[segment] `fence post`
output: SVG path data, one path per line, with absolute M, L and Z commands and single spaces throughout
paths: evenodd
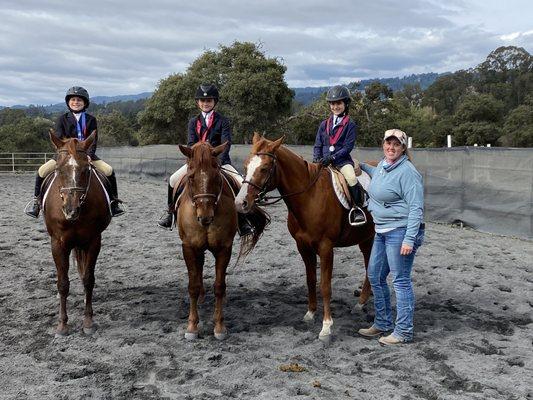
M 13 152 L 12 155 L 12 172 L 15 172 L 15 157 Z
M 450 147 L 448 148 L 452 147 L 452 140 L 451 135 L 447 135 L 447 147 Z

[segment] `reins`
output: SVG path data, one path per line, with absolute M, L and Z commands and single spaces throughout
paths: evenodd
M 274 153 L 266 152 L 258 152 L 253 155 L 265 155 L 271 157 L 274 161 L 273 165 L 270 170 L 269 174 L 262 187 L 260 187 L 254 183 L 247 180 L 243 180 L 243 184 L 246 183 L 259 190 L 256 200 L 257 205 L 265 206 L 275 204 L 282 200 L 286 198 L 304 193 L 311 188 L 315 184 L 319 177 L 324 167 L 321 163 L 319 169 L 316 174 L 312 181 L 302 190 L 295 192 L 283 195 L 277 196 L 267 196 L 268 191 L 268 185 L 272 177 L 277 166 L 277 158 Z

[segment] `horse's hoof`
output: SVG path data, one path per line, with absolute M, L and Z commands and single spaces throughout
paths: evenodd
M 54 337 L 60 339 L 67 337 L 69 335 L 69 331 L 68 329 L 64 329 L 62 330 L 56 330 Z
M 185 339 L 189 341 L 192 341 L 198 339 L 198 333 L 196 332 L 186 332 L 185 335 Z
M 309 311 L 307 311 L 303 318 L 303 321 L 307 323 L 312 323 L 314 322 L 315 314 L 313 312 Z
M 330 344 L 332 339 L 331 340 L 332 335 L 330 334 L 326 334 L 328 335 L 319 335 L 319 340 L 326 345 L 328 345 Z
M 86 335 L 91 335 L 95 333 L 97 329 L 95 325 L 90 326 L 92 327 L 83 327 L 83 333 Z
M 364 303 L 356 303 L 353 308 L 354 313 L 355 312 L 359 312 L 362 311 L 365 305 Z
M 221 341 L 226 339 L 228 335 L 228 334 L 227 330 L 222 331 L 224 332 L 218 333 L 214 332 L 214 335 L 216 339 Z

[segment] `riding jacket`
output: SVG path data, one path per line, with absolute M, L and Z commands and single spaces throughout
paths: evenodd
M 73 113 L 69 111 L 59 117 L 56 124 L 55 134 L 59 139 L 72 138 L 78 138 L 77 128 L 78 122 Z M 85 121 L 86 125 L 82 131 L 84 138 L 87 138 L 93 131 L 97 130 L 97 121 L 95 117 L 85 112 Z M 96 134 L 95 140 L 87 152 L 92 161 L 99 160 L 100 159 L 96 156 L 97 140 L 98 136 Z
M 332 164 L 338 168 L 348 164 L 354 165 L 354 162 L 350 155 L 350 153 L 354 147 L 356 139 L 356 124 L 350 118 L 345 127 L 339 124 L 333 128 L 333 114 L 326 120 L 321 122 L 318 129 L 314 146 L 313 157 L 314 160 L 319 160 L 329 155 L 332 155 Z M 334 138 L 340 128 L 342 131 L 335 144 L 330 144 L 330 138 Z M 331 146 L 335 147 L 333 151 L 329 150 Z M 327 132 L 328 125 L 330 128 L 330 132 Z
M 404 154 L 393 165 L 384 165 L 384 158 L 375 168 L 365 163 L 361 163 L 361 169 L 369 174 L 372 178 L 369 186 L 368 193 L 370 198 L 368 208 L 371 213 L 377 229 L 407 227 L 403 243 L 412 247 L 420 225 L 423 221 L 424 199 L 424 193 L 422 176 Z
M 215 147 L 225 142 L 229 142 L 226 148 L 218 157 L 219 161 L 221 165 L 231 164 L 229 153 L 231 145 L 231 128 L 228 119 L 213 110 L 214 115 L 212 124 L 204 140 Z M 188 147 L 200 141 L 208 128 L 208 126 L 201 112 L 199 115 L 190 119 L 188 125 Z

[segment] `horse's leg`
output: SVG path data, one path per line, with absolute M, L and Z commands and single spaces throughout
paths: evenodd
M 187 245 L 183 244 L 182 249 L 188 272 L 188 280 L 189 278 L 188 288 L 190 300 L 190 306 L 187 330 L 184 337 L 188 340 L 193 340 L 198 338 L 198 325 L 199 321 L 198 308 L 198 300 L 201 290 L 202 282 L 201 269 L 198 263 L 204 259 L 203 250 L 199 250 Z M 197 253 L 199 251 L 201 255 Z
M 53 258 L 56 265 L 57 275 L 57 287 L 60 301 L 59 310 L 59 322 L 56 331 L 56 336 L 64 336 L 68 334 L 68 319 L 66 305 L 69 292 L 69 279 L 68 275 L 69 263 L 69 251 L 61 241 L 53 237 L 51 241 L 51 246 Z
M 227 337 L 227 331 L 224 324 L 223 305 L 226 293 L 226 270 L 231 257 L 231 247 L 220 249 L 215 256 L 216 258 L 216 267 L 215 265 L 216 275 L 214 287 L 215 301 L 215 306 L 213 320 L 214 318 L 214 335 L 216 339 L 222 340 Z
M 373 244 L 373 237 L 364 241 L 359 244 L 359 247 L 362 253 L 364 258 L 365 272 L 365 277 L 358 303 L 355 308 L 361 310 L 368 300 L 371 295 L 371 286 L 368 279 L 368 265 Z
M 203 277 L 203 269 L 205 261 L 205 254 L 206 253 L 202 252 L 201 253 L 197 255 L 197 265 L 200 282 L 200 290 L 198 300 L 198 304 L 203 304 L 205 301 L 206 291 L 204 286 Z
M 330 341 L 331 335 L 331 327 L 333 323 L 330 306 L 331 296 L 331 284 L 333 264 L 333 245 L 329 241 L 325 241 L 320 244 L 319 251 L 321 271 L 321 281 L 320 285 L 323 302 L 323 324 L 322 329 L 319 335 L 319 339 L 326 342 Z
M 303 319 L 307 322 L 311 322 L 314 321 L 314 317 L 317 309 L 317 293 L 316 288 L 317 278 L 316 274 L 317 256 L 314 249 L 300 240 L 296 241 L 298 250 L 304 262 L 306 269 L 306 276 L 308 291 L 308 309 Z
M 87 248 L 77 249 L 80 253 L 81 257 L 78 259 L 80 276 L 83 283 L 85 295 L 85 306 L 83 324 L 83 330 L 85 334 L 92 334 L 94 331 L 92 302 L 94 283 L 95 283 L 94 272 L 96 263 L 101 247 L 101 237 L 99 234 L 98 237 L 94 238 Z

